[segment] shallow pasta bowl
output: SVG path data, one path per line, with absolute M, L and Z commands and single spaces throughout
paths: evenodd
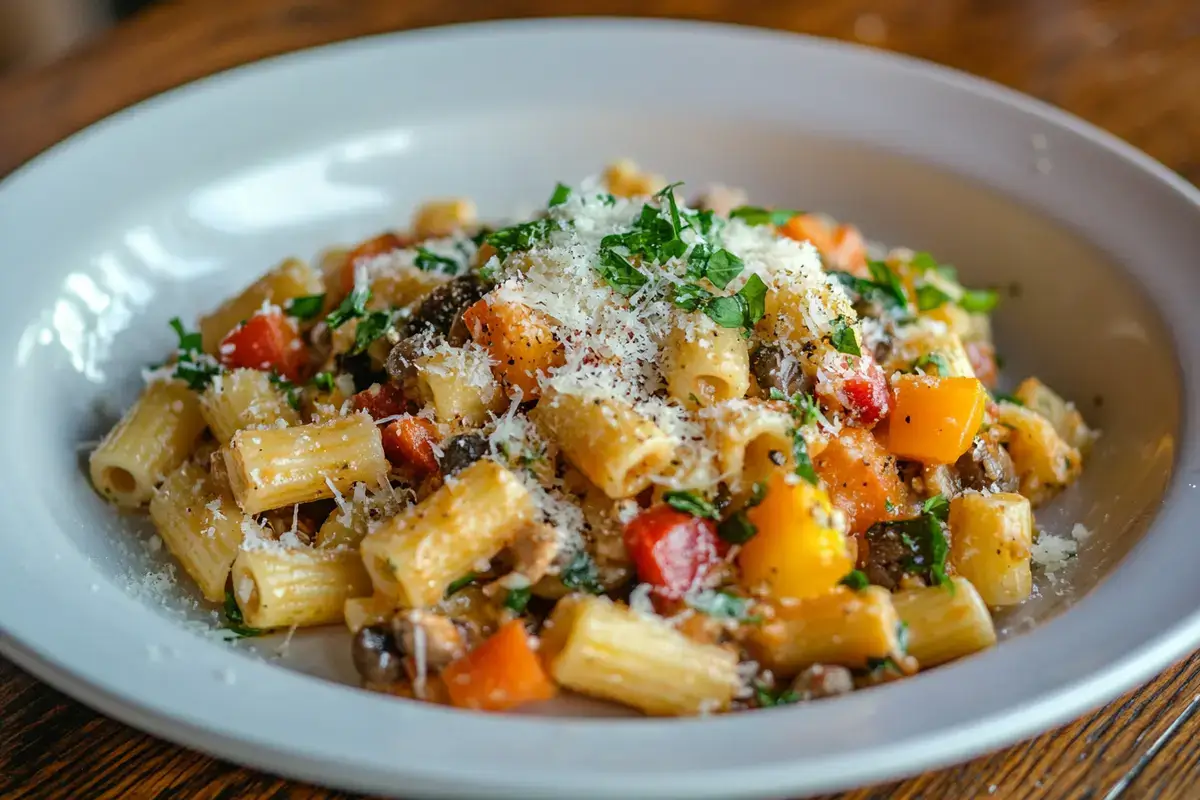
M 997 87 L 918 62 L 828 42 L 735 28 L 663 22 L 550 21 L 472 26 L 362 40 L 268 61 L 188 86 L 113 117 L 56 147 L 0 185 L 0 343 L 5 349 L 2 452 L 10 522 L 0 532 L 0 649 L 17 663 L 92 706 L 155 734 L 229 759 L 316 782 L 394 795 L 726 797 L 826 791 L 930 769 L 1034 734 L 1112 698 L 1200 644 L 1200 586 L 1193 580 L 1200 477 L 1200 320 L 1191 312 L 1200 294 L 1200 193 L 1151 160 L 1075 119 Z M 1072 569 L 1041 578 L 1041 596 L 1002 619 L 1006 639 L 994 650 L 899 683 L 812 705 L 700 720 L 590 719 L 591 708 L 556 707 L 554 717 L 477 715 L 371 695 L 329 679 L 348 676 L 345 634 L 331 629 L 283 644 L 234 648 L 204 635 L 213 613 L 174 585 L 139 520 L 110 511 L 88 488 L 80 455 L 134 397 L 142 368 L 171 346 L 167 319 L 205 310 L 288 253 L 309 256 L 330 243 L 357 240 L 402 218 L 427 195 L 473 195 L 487 215 L 503 215 L 541 202 L 556 179 L 578 180 L 614 155 L 629 155 L 676 180 L 741 184 L 760 204 L 821 209 L 858 223 L 874 239 L 926 249 L 957 265 L 967 283 L 1010 288 L 996 320 L 1009 375 L 1037 374 L 1071 398 L 1104 433 L 1083 480 L 1038 517 L 1041 526 L 1062 533 L 1079 521 L 1093 532 Z M 697 80 L 694 53 L 723 67 Z M 616 51 L 654 53 L 654 63 L 613 57 Z

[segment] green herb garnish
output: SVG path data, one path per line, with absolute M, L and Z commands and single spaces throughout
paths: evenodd
M 335 380 L 332 372 L 320 372 L 313 376 L 312 383 L 319 389 L 326 392 L 332 392 L 335 388 Z
M 922 513 L 930 515 L 938 520 L 943 522 L 947 519 L 949 512 L 949 502 L 944 495 L 938 494 L 925 500 L 922 505 Z
M 631 297 L 648 282 L 647 276 L 634 267 L 626 258 L 613 250 L 605 250 L 601 252 L 600 267 L 600 274 L 611 287 L 624 297 Z
M 299 410 L 300 406 L 299 390 L 292 382 L 276 373 L 272 372 L 269 376 L 269 382 L 281 391 L 290 407 L 295 410 Z
M 225 620 L 224 628 L 230 631 L 236 636 L 242 638 L 256 637 L 268 634 L 268 630 L 250 627 L 245 624 L 244 617 L 232 589 L 227 587 L 223 608 L 223 613 Z
M 461 268 L 460 262 L 456 259 L 436 254 L 425 248 L 417 246 L 417 254 L 413 262 L 415 267 L 423 271 L 437 271 L 452 275 L 456 274 Z
M 939 353 L 931 353 L 920 356 L 914 364 L 914 369 L 921 369 L 928 374 L 939 376 L 950 376 L 950 367 L 946 357 Z
M 753 206 L 742 206 L 733 209 L 729 215 L 730 219 L 740 219 L 748 225 L 758 225 L 771 224 L 777 226 L 783 226 L 794 217 L 805 213 L 801 211 L 785 209 L 776 209 L 772 210 Z
M 570 196 L 572 191 L 570 187 L 560 182 L 556 186 L 547 204 L 549 208 L 564 204 Z
M 393 313 L 389 311 L 372 311 L 360 320 L 355 330 L 355 342 L 348 354 L 352 356 L 364 353 L 371 343 L 387 332 L 393 322 Z
M 854 330 L 846 321 L 844 317 L 839 317 L 834 320 L 831 336 L 831 343 L 838 352 L 855 356 L 861 356 L 861 351 Z
M 317 316 L 323 307 L 326 294 L 313 295 L 293 298 L 286 302 L 284 309 L 286 314 L 303 321 L 307 321 Z
M 326 323 L 330 329 L 337 329 L 350 320 L 364 316 L 366 312 L 366 303 L 370 300 L 371 292 L 369 287 L 355 287 L 336 309 L 326 317 Z
M 175 317 L 170 320 L 169 324 L 178 336 L 177 359 L 174 365 L 173 377 L 182 380 L 194 391 L 202 391 L 209 385 L 214 377 L 222 372 L 218 362 L 202 350 L 202 335 L 197 332 L 187 332 L 179 318 Z
M 756 703 L 759 708 L 766 708 L 797 703 L 801 699 L 798 693 L 791 689 L 773 690 L 761 685 L 755 685 L 754 692 Z
M 751 495 L 743 508 L 735 512 L 727 518 L 719 523 L 717 527 L 718 536 L 723 540 L 731 544 L 743 544 L 753 538 L 757 532 L 757 528 L 748 518 L 746 511 L 760 504 L 766 496 L 766 489 L 764 484 L 757 482 L 752 487 Z
M 723 289 L 732 280 L 744 270 L 744 263 L 740 258 L 724 249 L 719 249 L 708 258 L 705 275 L 716 286 Z
M 668 491 L 663 494 L 663 501 L 676 510 L 693 516 L 710 519 L 719 519 L 718 509 L 710 502 L 697 494 L 689 491 Z
M 757 274 L 752 274 L 740 290 L 733 295 L 713 297 L 704 308 L 705 314 L 721 327 L 732 328 L 742 327 L 750 330 L 765 315 L 765 299 L 767 288 L 765 284 Z
M 500 260 L 504 260 L 507 256 L 515 252 L 525 252 L 546 241 L 552 231 L 560 228 L 554 221 L 546 219 L 538 219 L 494 231 L 487 235 L 484 241 L 495 249 Z
M 1025 404 L 1021 399 L 1014 395 L 1007 393 L 996 392 L 992 394 L 996 403 L 1007 403 L 1023 407 Z
M 795 465 L 794 473 L 813 485 L 817 485 L 819 480 L 807 449 L 807 444 L 801 433 L 800 428 L 794 428 L 792 432 L 792 448 Z
M 917 304 L 919 311 L 926 311 L 936 309 L 947 303 L 952 302 L 953 298 L 943 290 L 931 284 L 925 283 L 921 283 L 916 288 Z
M 504 603 L 504 607 L 509 609 L 518 614 L 523 614 L 532 596 L 531 587 L 522 587 L 524 588 L 511 589 L 507 592 Z
M 987 313 L 994 309 L 1000 299 L 997 292 L 989 289 L 983 290 L 973 290 L 969 289 L 964 291 L 958 303 L 965 311 L 976 313 Z
M 890 302 L 901 309 L 908 308 L 908 298 L 899 276 L 883 261 L 868 260 L 867 265 L 875 286 L 888 297 Z
M 594 561 L 587 552 L 582 550 L 577 552 L 573 559 L 560 573 L 560 581 L 567 588 L 586 592 L 592 594 L 603 594 L 603 588 L 599 581 L 598 569 Z
M 476 573 L 472 572 L 468 573 L 452 582 L 448 585 L 445 591 L 444 597 L 448 598 L 462 590 L 476 581 L 477 577 Z
M 751 600 L 725 591 L 704 591 L 685 599 L 688 606 L 709 616 L 721 619 L 729 619 L 748 624 L 761 624 L 763 620 L 762 615 L 750 614 Z
M 681 284 L 674 288 L 672 300 L 675 305 L 687 311 L 693 311 L 707 304 L 712 299 L 713 294 L 702 287 L 695 284 Z
M 845 586 L 856 591 L 861 591 L 869 586 L 870 582 L 866 574 L 862 570 L 854 569 L 839 581 L 839 585 Z

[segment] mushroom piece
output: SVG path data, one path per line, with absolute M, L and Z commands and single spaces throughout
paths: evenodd
M 975 439 L 970 449 L 959 458 L 955 465 L 964 488 L 980 491 L 1003 492 L 1013 492 L 1017 490 L 1018 480 L 1014 464 L 1008 452 L 1000 443 L 983 437 Z
M 528 526 L 518 535 L 511 548 L 514 558 L 513 572 L 520 573 L 532 584 L 538 582 L 550 571 L 561 551 L 558 532 L 555 528 L 547 524 L 538 522 Z
M 392 621 L 392 635 L 404 652 L 419 660 L 423 658 L 426 669 L 440 670 L 465 652 L 466 640 L 458 625 L 449 618 L 429 611 L 413 610 L 397 614 Z
M 444 476 L 453 475 L 471 465 L 488 453 L 489 447 L 487 440 L 476 432 L 454 436 L 442 443 L 442 453 L 438 459 L 440 470 Z
M 864 537 L 867 547 L 867 553 L 863 569 L 870 583 L 881 586 L 891 591 L 899 587 L 903 577 L 910 572 L 909 568 L 917 554 L 911 545 L 902 534 L 901 526 L 885 522 L 870 526 Z
M 408 322 L 409 334 L 431 332 L 445 336 L 450 332 L 457 315 L 483 297 L 488 289 L 476 275 L 465 275 L 455 278 L 433 289 L 416 309 Z
M 811 377 L 804 373 L 797 358 L 787 354 L 777 345 L 762 345 L 750 356 L 750 368 L 763 395 L 769 395 L 774 389 L 789 398 L 798 393 L 805 394 L 812 391 L 815 385 Z
M 365 626 L 355 635 L 352 645 L 352 657 L 356 670 L 365 681 L 372 683 L 391 683 L 401 680 L 404 674 L 402 653 L 392 632 L 384 625 Z
M 849 693 L 854 690 L 854 680 L 851 671 L 845 667 L 836 665 L 815 664 L 807 668 L 796 677 L 791 687 L 800 700 L 816 700 Z

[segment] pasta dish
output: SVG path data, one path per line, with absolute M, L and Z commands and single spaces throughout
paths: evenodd
M 418 208 L 410 228 L 323 253 L 313 265 L 289 258 L 199 321 L 196 331 L 173 319 L 177 343 L 166 362 L 146 370 L 142 395 L 90 456 L 91 481 L 100 495 L 121 508 L 146 508 L 165 547 L 238 637 L 343 622 L 365 687 L 469 710 L 503 711 L 572 691 L 658 715 L 689 715 L 768 707 L 821 698 L 908 676 L 995 644 L 994 611 L 1023 602 L 1033 589 L 1034 508 L 1076 481 L 1094 436 L 1075 407 L 1033 377 L 1001 395 L 989 317 L 998 293 L 963 287 L 954 269 L 925 252 L 877 247 L 852 226 L 816 213 L 751 206 L 738 191 L 718 187 L 685 201 L 682 187 L 618 161 L 598 179 L 555 189 L 542 209 L 527 220 L 496 228 L 481 224 L 469 200 L 437 200 Z

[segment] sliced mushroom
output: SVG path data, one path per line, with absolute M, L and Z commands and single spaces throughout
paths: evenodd
M 466 651 L 466 640 L 458 625 L 449 618 L 429 611 L 413 610 L 397 614 L 392 621 L 392 634 L 404 652 L 419 660 L 423 657 L 426 670 L 439 671 Z
M 773 389 L 790 398 L 798 393 L 806 394 L 814 388 L 814 381 L 801 369 L 800 360 L 786 353 L 778 345 L 762 345 L 750 357 L 751 370 L 763 395 L 769 395 Z
M 917 554 L 909 542 L 902 537 L 900 527 L 885 522 L 874 525 L 868 529 L 864 537 L 867 548 L 864 570 L 870 582 L 890 590 L 898 588 L 910 565 Z
M 925 493 L 929 496 L 940 494 L 948 499 L 957 496 L 962 490 L 958 474 L 955 469 L 945 465 L 925 465 L 921 475 L 924 486 Z
M 981 491 L 1004 492 L 1013 492 L 1017 490 L 1018 480 L 1014 464 L 1007 450 L 997 442 L 982 437 L 975 439 L 971 448 L 955 463 L 963 488 Z
M 444 336 L 450 332 L 457 315 L 482 298 L 488 289 L 476 275 L 464 275 L 455 278 L 433 289 L 420 304 L 409 320 L 408 329 L 410 334 L 431 332 Z
M 851 671 L 845 667 L 836 665 L 813 664 L 797 676 L 791 687 L 801 700 L 813 700 L 831 697 L 848 693 L 854 690 L 854 680 Z
M 403 655 L 392 632 L 384 625 L 364 626 L 355 636 L 352 645 L 352 657 L 356 670 L 365 681 L 382 684 L 398 681 L 403 677 Z

